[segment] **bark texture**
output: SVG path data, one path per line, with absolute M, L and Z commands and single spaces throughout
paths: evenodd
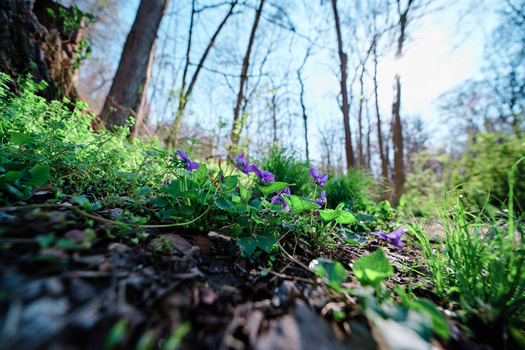
M 27 1 L 23 0 L 1 0 L 0 5 L 0 71 L 9 75 L 13 79 L 8 84 L 11 90 L 18 93 L 19 89 L 17 81 L 18 75 L 31 74 L 35 82 L 45 81 L 49 86 L 39 94 L 48 100 L 53 100 L 65 97 L 72 101 L 76 101 L 80 99 L 75 86 L 78 70 L 74 69 L 75 62 L 78 58 L 77 51 L 80 41 L 86 38 L 86 22 L 84 27 L 71 32 L 64 30 L 63 19 L 58 16 L 52 17 L 46 9 L 51 8 L 57 15 L 62 6 L 50 0 Z
M 342 99 L 342 103 L 341 108 L 343 115 L 345 138 L 346 159 L 347 163 L 347 169 L 352 169 L 355 165 L 355 157 L 353 148 L 349 114 L 350 106 L 348 101 L 347 80 L 347 64 L 348 58 L 346 54 L 343 50 L 343 45 L 338 11 L 337 8 L 336 0 L 332 0 L 332 7 L 334 15 L 335 25 L 338 43 L 338 50 L 340 61 L 340 68 L 341 76 L 340 83 Z
M 394 159 L 394 186 L 391 199 L 392 204 L 395 206 L 399 203 L 400 198 L 403 192 L 403 188 L 405 183 L 405 176 L 403 150 L 403 143 L 402 126 L 400 113 L 401 101 L 401 76 L 396 73 L 394 87 L 394 99 L 392 109 L 392 127 L 393 137 Z M 399 24 L 399 30 L 398 45 L 396 55 L 396 59 L 398 60 L 402 58 L 403 47 L 405 39 L 406 28 L 408 23 L 408 14 L 410 9 L 413 4 L 414 0 L 409 0 L 405 11 L 401 12 L 400 7 L 400 0 L 398 0 Z
M 106 127 L 112 130 L 117 126 L 124 127 L 130 116 L 135 118 L 135 124 L 130 128 L 132 137 L 136 136 L 142 119 L 142 113 L 146 100 L 146 93 L 148 87 L 158 28 L 170 0 L 141 0 L 134 23 L 127 37 L 116 74 L 111 88 L 100 115 L 102 120 L 106 122 Z

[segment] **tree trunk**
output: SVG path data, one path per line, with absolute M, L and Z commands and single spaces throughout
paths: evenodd
M 398 204 L 403 191 L 405 180 L 403 149 L 403 143 L 402 126 L 400 114 L 401 98 L 401 76 L 396 72 L 394 90 L 395 88 L 394 100 L 392 108 L 392 114 L 393 118 L 392 123 L 394 158 L 394 186 L 391 200 L 394 207 Z M 402 59 L 402 53 L 409 10 L 414 0 L 409 0 L 405 11 L 401 14 L 400 5 L 400 0 L 397 0 L 398 5 L 400 33 L 398 39 L 398 45 L 396 55 L 396 60 Z
M 347 56 L 343 49 L 342 38 L 337 7 L 336 4 L 336 0 L 332 0 L 332 6 L 334 15 L 335 25 L 338 43 L 338 50 L 340 61 L 340 68 L 341 76 L 340 83 L 342 99 L 342 103 L 341 108 L 343 115 L 345 138 L 346 159 L 347 163 L 347 169 L 352 169 L 355 165 L 355 158 L 352 143 L 352 139 L 349 115 L 349 108 L 347 86 Z
M 387 153 L 385 154 L 383 143 L 383 138 L 381 126 L 381 118 L 379 109 L 378 96 L 377 66 L 377 54 L 375 46 L 374 48 L 374 85 L 375 105 L 377 120 L 377 132 L 378 136 L 379 152 L 381 161 L 381 165 L 383 181 L 383 190 L 387 189 L 389 184 L 388 167 L 388 160 Z M 383 193 L 382 198 L 386 200 L 386 192 L 381 192 Z
M 12 79 L 8 84 L 9 88 L 16 93 L 20 92 L 17 80 L 17 74 L 31 74 L 35 82 L 45 81 L 49 86 L 39 94 L 48 100 L 55 100 L 65 97 L 74 102 L 80 99 L 74 84 L 78 70 L 75 69 L 75 62 L 78 58 L 77 50 L 81 49 L 80 41 L 85 39 L 87 22 L 83 21 L 83 27 L 73 31 L 65 31 L 63 24 L 63 19 L 58 16 L 60 8 L 64 7 L 50 0 L 38 0 L 34 2 L 22 0 L 0 0 L 0 71 L 9 75 Z M 48 8 L 58 15 L 54 17 L 49 14 Z
M 305 150 L 306 154 L 306 160 L 308 164 L 309 162 L 309 153 L 308 130 L 307 119 L 306 108 L 304 102 L 304 86 L 301 75 L 301 71 L 305 64 L 310 52 L 310 50 L 308 50 L 304 60 L 301 66 L 298 68 L 297 73 L 298 79 L 300 86 L 300 101 L 304 123 Z
M 395 92 L 394 101 L 392 109 L 393 121 L 392 125 L 394 156 L 394 186 L 391 200 L 394 207 L 398 204 L 403 191 L 403 187 L 405 182 L 404 170 L 403 147 L 403 143 L 402 128 L 400 114 L 401 85 L 400 80 L 400 75 L 396 73 L 395 80 Z
M 364 61 L 359 79 L 360 87 L 359 107 L 358 114 L 358 123 L 359 133 L 358 156 L 358 164 L 360 168 L 364 168 L 364 162 L 365 162 L 363 154 L 363 144 L 362 119 L 363 111 L 364 89 L 364 83 L 363 81 L 365 69 L 365 64 Z
M 242 102 L 244 97 L 244 87 L 248 79 L 249 60 L 251 51 L 254 41 L 256 32 L 262 11 L 265 0 L 260 0 L 260 5 L 256 12 L 254 23 L 252 28 L 248 45 L 246 53 L 244 57 L 240 79 L 240 86 L 235 109 L 234 110 L 234 118 L 233 120 L 231 136 L 230 135 L 231 142 L 228 153 L 230 155 L 237 150 L 234 149 L 237 148 L 243 126 L 243 122 L 239 118 L 241 107 Z
M 135 117 L 135 124 L 130 127 L 131 137 L 136 136 L 139 126 L 142 121 L 142 113 L 146 97 L 158 28 L 170 0 L 141 0 L 134 23 L 127 37 L 115 77 L 101 113 L 101 117 L 107 124 L 108 129 L 113 129 L 117 126 L 124 127 L 130 116 Z

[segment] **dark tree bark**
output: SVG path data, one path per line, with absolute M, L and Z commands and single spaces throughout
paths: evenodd
M 108 129 L 112 129 L 116 126 L 124 126 L 131 115 L 135 118 L 135 123 L 130 129 L 132 138 L 136 136 L 142 119 L 142 113 L 146 98 L 146 94 L 149 82 L 157 32 L 169 2 L 169 0 L 141 0 L 134 23 L 127 37 L 115 77 L 101 113 L 101 117 L 107 124 Z
M 343 50 L 342 38 L 339 17 L 336 0 L 332 0 L 332 6 L 334 15 L 335 25 L 338 43 L 338 50 L 340 61 L 340 68 L 341 76 L 340 83 L 342 99 L 342 105 L 340 106 L 343 114 L 345 137 L 345 145 L 346 153 L 347 169 L 352 169 L 355 165 L 355 157 L 352 143 L 352 139 L 349 115 L 349 107 L 347 87 L 347 62 L 348 58 L 346 54 Z
M 381 119 L 379 108 L 378 97 L 378 91 L 377 68 L 377 64 L 378 64 L 376 47 L 374 47 L 374 79 L 373 77 L 374 83 L 375 107 L 377 119 L 377 131 L 379 148 L 379 152 L 381 161 L 381 165 L 383 181 L 383 190 L 387 189 L 389 185 L 388 166 L 388 157 L 386 156 L 388 153 L 385 154 L 383 143 L 383 135 L 381 125 L 382 124 Z M 383 200 L 387 198 L 383 196 Z M 386 193 L 385 191 L 381 193 Z
M 13 79 L 8 84 L 11 90 L 18 94 L 17 75 L 31 74 L 35 82 L 45 81 L 49 86 L 39 94 L 48 100 L 54 100 L 65 97 L 74 102 L 80 99 L 74 84 L 76 77 L 75 62 L 78 58 L 77 51 L 80 47 L 79 42 L 85 39 L 86 33 L 86 22 L 83 27 L 72 32 L 64 30 L 63 21 L 59 16 L 52 17 L 48 12 L 48 7 L 59 15 L 59 9 L 64 7 L 50 0 L 38 0 L 34 2 L 22 0 L 1 0 L 0 5 L 0 71 L 9 75 Z
M 186 78 L 188 69 L 191 63 L 190 59 L 193 25 L 193 21 L 196 10 L 195 9 L 195 1 L 192 2 L 192 13 L 189 31 L 187 52 L 186 61 L 183 74 L 182 88 L 180 93 L 179 104 L 177 112 L 172 129 L 168 138 L 168 144 L 170 147 L 174 147 L 177 140 L 180 127 L 185 108 L 189 100 L 199 74 L 209 53 L 215 42 L 219 34 L 229 18 L 233 13 L 233 11 L 239 0 L 234 0 L 231 4 L 228 12 L 218 27 L 210 40 L 206 49 L 198 64 L 187 89 L 186 88 Z
M 366 63 L 372 51 L 375 47 L 376 43 L 376 37 L 373 37 L 371 44 L 360 64 L 361 64 L 361 71 L 359 75 L 360 92 L 360 96 L 358 114 L 358 126 L 359 130 L 358 151 L 358 164 L 360 168 L 364 168 L 365 164 L 365 159 L 363 149 L 363 123 L 362 121 L 363 117 L 364 83 L 364 76 L 366 69 Z
M 308 134 L 308 130 L 306 108 L 304 102 L 304 86 L 301 75 L 301 72 L 304 67 L 309 56 L 311 51 L 311 45 L 307 51 L 304 59 L 301 65 L 297 70 L 297 74 L 300 87 L 300 102 L 302 110 L 302 114 L 304 122 L 304 130 L 305 144 L 306 160 L 309 164 L 309 149 Z
M 255 17 L 254 24 L 253 24 L 247 49 L 243 62 L 240 79 L 240 86 L 235 109 L 234 110 L 234 116 L 231 135 L 230 137 L 231 141 L 228 153 L 230 156 L 238 146 L 243 124 L 240 118 L 241 105 L 244 98 L 244 91 L 248 78 L 249 61 L 252 48 L 254 43 L 255 35 L 261 15 L 265 0 L 260 0 L 260 5 L 256 12 Z
M 391 201 L 394 206 L 398 204 L 403 191 L 405 180 L 405 176 L 403 150 L 403 143 L 402 126 L 400 114 L 401 98 L 401 76 L 397 73 L 395 77 L 394 90 L 395 91 L 392 109 L 392 129 L 393 137 L 394 159 L 394 186 L 392 194 Z M 412 4 L 414 3 L 414 0 L 409 0 L 405 10 L 401 13 L 400 0 L 397 0 L 399 17 L 399 34 L 396 55 L 397 60 L 401 59 L 404 45 L 408 14 Z

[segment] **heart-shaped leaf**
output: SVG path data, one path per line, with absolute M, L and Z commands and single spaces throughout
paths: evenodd
M 393 274 L 393 269 L 381 250 L 378 250 L 367 256 L 361 258 L 356 261 L 353 266 L 353 272 L 356 277 L 363 286 L 376 286 L 385 279 Z
M 293 195 L 284 198 L 285 200 L 292 209 L 291 210 L 297 214 L 307 210 L 315 209 L 319 208 L 319 205 L 305 198 Z

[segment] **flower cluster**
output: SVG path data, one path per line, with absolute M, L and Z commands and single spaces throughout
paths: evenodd
M 176 152 L 179 157 L 184 161 L 184 165 L 187 170 L 192 171 L 197 169 L 201 166 L 196 162 L 191 161 L 188 157 L 183 151 L 179 150 L 176 151 Z
M 248 175 L 250 172 L 255 173 L 258 177 L 261 183 L 266 183 L 275 182 L 275 177 L 270 171 L 266 170 L 262 171 L 254 164 L 250 165 L 244 160 L 245 156 L 243 153 L 239 156 L 233 158 L 236 163 L 236 168 L 242 172 Z
M 288 188 L 287 186 L 284 190 L 278 191 L 276 195 L 272 197 L 271 201 L 272 205 L 274 203 L 280 203 L 282 204 L 284 209 L 289 209 L 289 207 L 286 201 L 280 196 L 282 192 L 283 193 L 286 195 L 290 195 L 291 194 L 289 186 Z
M 321 187 L 324 187 L 324 183 L 328 180 L 328 174 L 320 175 L 318 169 L 316 168 L 311 168 L 310 171 L 311 176 L 314 178 L 316 184 Z
M 235 159 L 237 169 L 238 169 L 242 172 L 247 175 L 249 174 L 249 170 L 248 167 L 249 167 L 248 163 L 244 160 L 245 156 L 245 154 L 241 154 L 240 156 L 234 157 L 234 161 Z

